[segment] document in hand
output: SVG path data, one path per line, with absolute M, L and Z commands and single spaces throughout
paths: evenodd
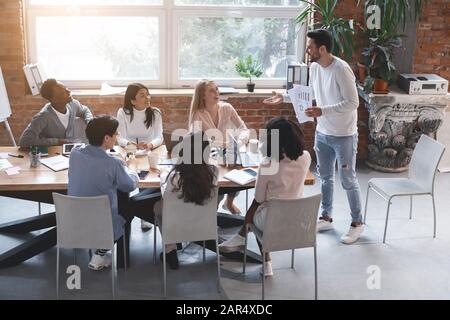
M 64 170 L 69 168 L 69 158 L 66 157 L 61 155 L 56 155 L 58 156 L 55 156 L 43 159 L 40 159 L 40 162 L 46 166 L 54 171 L 59 171 Z
M 303 122 L 313 121 L 313 118 L 309 117 L 304 113 L 305 109 L 312 106 L 312 89 L 310 86 L 298 85 L 294 84 L 294 86 L 292 89 L 288 90 L 288 94 L 291 101 L 293 105 L 299 123 L 305 123 Z
M 239 170 L 235 169 L 225 174 L 224 177 L 225 178 L 240 185 L 245 185 L 256 180 L 257 171 L 251 168 L 245 168 L 247 169 L 243 169 Z

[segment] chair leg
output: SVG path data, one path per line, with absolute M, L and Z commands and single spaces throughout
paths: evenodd
M 263 256 L 262 259 L 263 257 L 262 261 L 263 259 L 262 266 L 262 300 L 265 300 L 265 252 L 263 252 Z
M 437 225 L 436 216 L 436 210 L 435 203 L 434 194 L 431 194 L 433 207 L 434 219 L 434 229 L 433 238 L 436 238 L 436 229 Z
M 221 293 L 220 285 L 221 281 L 220 262 L 220 257 L 218 245 L 218 241 L 216 238 L 216 250 L 217 262 L 218 270 L 217 268 L 218 274 L 218 280 L 217 284 L 218 288 L 218 293 Z
M 410 213 L 409 218 L 411 221 L 412 217 L 412 207 L 413 203 L 412 205 L 413 197 L 411 194 L 410 199 Z
M 38 202 L 38 214 L 40 217 L 42 213 L 41 206 L 41 202 Z
M 248 232 L 246 232 L 245 239 L 244 251 L 243 264 L 243 274 L 245 274 L 246 270 L 246 256 L 248 255 L 246 255 L 248 239 Z
M 388 199 L 388 204 L 386 217 L 384 233 L 383 239 L 383 243 L 385 243 L 386 236 L 387 230 L 388 220 L 390 208 L 391 202 L 391 198 Z
M 113 300 L 115 300 L 116 294 L 115 276 L 116 267 L 115 258 L 115 250 L 114 246 L 111 250 L 111 254 L 112 266 L 111 270 L 112 282 L 112 294 Z
M 60 251 L 59 247 L 57 247 L 57 251 L 56 268 L 56 297 L 58 301 L 59 299 L 59 269 L 60 255 Z
M 166 258 L 165 245 L 163 241 L 162 245 L 163 249 L 163 276 L 164 294 L 164 298 L 167 298 L 167 292 L 166 275 Z
M 126 236 L 124 232 L 123 239 L 123 252 L 124 266 L 124 270 L 127 271 L 127 259 L 128 255 L 126 243 Z
M 207 262 L 206 261 L 205 246 L 206 244 L 204 240 L 203 243 L 203 263 Z
M 291 260 L 291 269 L 294 269 L 294 261 L 295 253 L 295 249 L 292 249 Z
M 363 223 L 366 224 L 366 217 L 367 213 L 368 201 L 370 186 L 370 184 L 367 189 L 366 196 L 365 207 L 364 212 L 364 216 Z
M 315 281 L 315 300 L 319 299 L 318 298 L 318 284 L 317 267 L 317 250 L 315 245 L 314 247 L 314 263 Z
M 156 244 L 157 240 L 157 230 L 158 228 L 156 222 L 153 229 L 154 234 L 153 249 L 153 261 L 155 265 L 156 263 L 156 248 L 157 242 Z

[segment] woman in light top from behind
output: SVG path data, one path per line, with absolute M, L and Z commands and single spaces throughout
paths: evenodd
M 303 198 L 304 184 L 311 162 L 311 157 L 308 151 L 304 150 L 304 136 L 300 126 L 296 123 L 283 117 L 278 117 L 269 121 L 266 127 L 266 135 L 263 139 L 267 145 L 266 152 L 269 161 L 262 162 L 259 167 L 255 187 L 255 195 L 252 204 L 248 210 L 245 217 L 245 224 L 241 228 L 239 233 L 219 245 L 220 252 L 234 252 L 244 248 L 246 231 L 245 225 L 252 224 L 262 232 L 264 228 L 267 211 L 268 202 L 272 199 L 296 199 Z M 270 254 L 266 254 L 265 269 L 265 276 L 272 276 L 273 274 Z M 275 174 L 264 169 L 271 167 L 272 162 L 278 163 L 278 170 Z M 273 145 L 271 135 L 275 133 L 277 130 L 279 140 L 277 144 Z M 261 249 L 261 243 L 258 244 Z
M 120 136 L 118 140 L 119 144 L 124 147 L 128 144 L 135 144 L 139 150 L 151 150 L 159 146 L 163 143 L 163 131 L 161 111 L 157 107 L 152 107 L 150 103 L 151 99 L 148 89 L 143 84 L 137 83 L 133 83 L 128 86 L 124 98 L 124 106 L 118 110 L 117 117 L 119 124 L 119 129 Z
M 138 150 L 145 150 L 149 151 L 159 146 L 163 143 L 163 131 L 161 111 L 157 108 L 150 105 L 150 95 L 147 87 L 139 83 L 133 83 L 128 86 L 125 95 L 123 108 L 118 109 L 117 117 L 119 124 L 119 135 L 118 142 L 120 146 L 125 147 L 130 144 L 135 144 Z M 142 190 L 139 196 L 145 196 L 159 191 L 158 188 Z M 148 222 L 141 219 L 141 228 L 148 231 L 153 226 Z
M 191 103 L 189 119 L 189 127 L 190 131 L 204 131 L 213 142 L 213 145 L 224 144 L 227 138 L 227 130 L 238 131 L 238 141 L 244 143 L 248 143 L 249 130 L 241 118 L 231 104 L 219 100 L 219 92 L 217 86 L 214 81 L 207 80 L 203 79 L 198 82 L 196 86 L 194 95 Z M 234 192 L 228 194 L 225 202 L 224 207 L 234 214 L 241 214 L 240 210 L 235 206 L 233 202 L 238 193 Z M 218 133 L 222 137 L 222 141 L 216 141 Z

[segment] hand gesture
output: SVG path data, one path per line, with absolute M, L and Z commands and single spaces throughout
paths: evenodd
M 283 98 L 282 94 L 278 93 L 277 93 L 274 91 L 272 91 L 272 95 L 271 97 L 264 100 L 263 101 L 264 104 L 271 105 L 279 105 L 283 103 Z

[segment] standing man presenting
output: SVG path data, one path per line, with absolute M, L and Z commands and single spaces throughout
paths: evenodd
M 311 61 L 310 72 L 310 82 L 317 106 L 306 109 L 304 113 L 308 116 L 317 118 L 317 123 L 315 139 L 315 149 L 317 160 L 317 166 L 321 181 L 322 201 L 322 212 L 317 225 L 317 231 L 323 231 L 332 229 L 333 194 L 336 160 L 338 163 L 338 171 L 342 186 L 346 192 L 351 212 L 352 221 L 348 232 L 341 237 L 341 243 L 350 244 L 358 240 L 364 228 L 362 223 L 360 189 L 356 174 L 356 158 L 358 137 L 357 128 L 357 110 L 359 103 L 354 74 L 347 62 L 331 54 L 332 46 L 332 38 L 328 31 L 320 29 L 308 32 L 307 49 Z M 263 102 L 267 104 L 279 104 L 283 102 L 283 96 L 278 93 Z

